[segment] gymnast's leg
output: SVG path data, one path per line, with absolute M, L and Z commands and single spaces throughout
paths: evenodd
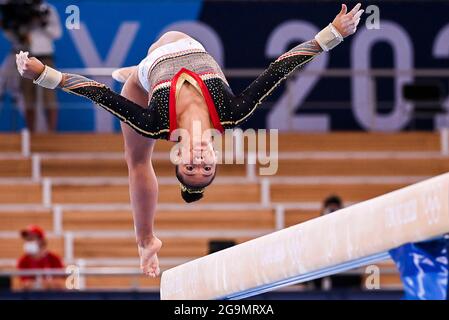
M 138 134 L 126 124 L 121 123 L 122 131 L 124 139 L 125 151 L 125 157 L 128 168 L 129 178 L 129 192 L 133 213 L 137 244 L 140 257 L 141 267 L 144 273 L 154 277 L 159 274 L 159 264 L 157 254 L 162 245 L 161 241 L 154 235 L 153 230 L 154 217 L 156 209 L 158 194 L 158 185 L 156 176 L 152 166 L 151 157 L 156 140 L 150 139 L 142 136 Z M 137 76 L 133 75 L 126 82 L 122 90 L 122 95 L 136 103 L 143 106 L 147 105 L 148 101 L 146 93 L 137 84 Z
M 121 124 L 125 145 L 125 156 L 128 168 L 129 178 L 129 189 L 130 197 L 133 213 L 136 236 L 141 263 L 141 267 L 145 274 L 156 277 L 159 273 L 159 264 L 157 253 L 161 249 L 162 243 L 153 233 L 154 223 L 154 218 L 158 195 L 158 185 L 156 176 L 151 161 L 151 156 L 156 140 L 146 138 L 138 134 L 127 125 L 122 123 Z M 120 75 L 125 82 L 121 95 L 142 106 L 148 105 L 148 94 L 143 88 L 140 83 L 137 72 L 137 68 L 133 67 L 124 69 L 124 74 Z M 165 34 L 155 43 L 150 47 L 149 53 L 161 46 L 189 36 L 179 32 L 170 32 Z
M 157 41 L 152 44 L 148 50 L 148 55 L 157 48 L 164 45 L 183 39 L 187 38 L 191 38 L 190 36 L 184 33 L 176 31 L 170 31 L 163 34 Z M 137 66 L 132 66 L 130 67 L 126 67 L 118 69 L 113 72 L 112 77 L 119 82 L 123 83 L 127 82 L 125 81 L 137 71 Z

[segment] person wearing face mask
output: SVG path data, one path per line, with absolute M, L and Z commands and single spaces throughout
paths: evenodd
M 64 268 L 61 258 L 56 254 L 47 250 L 47 242 L 43 229 L 35 225 L 31 225 L 21 231 L 21 236 L 24 241 L 23 248 L 24 254 L 18 259 L 17 267 L 19 270 L 34 269 L 60 269 Z M 34 290 L 39 289 L 46 290 L 63 289 L 63 279 L 50 276 L 41 277 L 33 276 L 22 276 L 20 279 L 20 283 L 21 289 L 28 290 Z

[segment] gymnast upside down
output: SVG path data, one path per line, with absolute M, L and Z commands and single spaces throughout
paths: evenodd
M 186 202 L 192 202 L 202 198 L 204 190 L 215 179 L 217 156 L 213 146 L 212 128 L 220 132 L 237 126 L 247 119 L 271 92 L 293 71 L 314 59 L 321 52 L 330 50 L 356 31 L 362 12 L 360 2 L 349 13 L 344 3 L 335 19 L 311 40 L 298 45 L 278 58 L 239 95 L 234 95 L 223 73 L 213 57 L 208 54 L 200 43 L 187 35 L 179 32 L 167 32 L 150 47 L 147 55 L 138 66 L 118 70 L 113 75 L 115 79 L 124 82 L 121 94 L 117 94 L 104 85 L 79 75 L 63 73 L 43 65 L 37 58 L 28 57 L 28 53 L 20 52 L 17 56 L 18 70 L 23 77 L 34 80 L 35 84 L 52 89 L 58 87 L 67 92 L 88 98 L 120 119 L 125 145 L 125 156 L 129 172 L 129 189 L 141 267 L 144 273 L 152 277 L 158 276 L 160 272 L 157 254 L 163 243 L 153 234 L 154 218 L 158 194 L 158 183 L 151 162 L 152 152 L 157 138 L 179 142 L 179 156 L 183 163 L 175 165 L 176 175 L 181 185 L 181 195 Z M 193 125 L 196 121 L 201 124 L 202 136 L 195 139 Z M 188 137 L 176 134 L 178 128 L 184 129 Z

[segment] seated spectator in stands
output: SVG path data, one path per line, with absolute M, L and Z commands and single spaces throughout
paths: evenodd
M 321 215 L 325 215 L 341 209 L 343 208 L 343 206 L 342 199 L 337 195 L 331 195 L 326 198 L 323 203 L 323 207 L 321 213 Z
M 362 289 L 362 276 L 356 274 L 354 275 L 340 274 L 313 280 L 310 286 L 316 290 L 346 289 Z M 341 198 L 337 195 L 330 195 L 324 200 L 321 215 L 322 216 L 332 213 L 343 208 L 343 202 Z
M 24 254 L 18 261 L 17 267 L 19 270 L 34 269 L 60 269 L 64 267 L 60 257 L 58 255 L 47 250 L 47 242 L 43 229 L 35 225 L 31 225 L 21 231 L 21 236 L 25 241 L 23 246 Z M 47 276 L 22 276 L 20 279 L 20 288 L 24 290 L 58 290 L 63 289 L 65 283 L 63 277 Z

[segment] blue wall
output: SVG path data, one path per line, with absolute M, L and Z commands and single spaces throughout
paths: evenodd
M 311 38 L 303 27 L 319 30 L 332 20 L 339 9 L 340 1 L 269 2 L 199 1 L 136 1 L 96 1 L 88 0 L 80 1 L 52 0 L 64 21 L 67 16 L 65 10 L 66 6 L 75 2 L 81 8 L 82 31 L 64 31 L 63 37 L 56 42 L 57 54 L 57 66 L 61 68 L 79 68 L 99 66 L 93 58 L 87 63 L 80 52 L 87 49 L 84 41 L 81 49 L 75 45 L 74 34 L 88 34 L 101 60 L 105 62 L 113 42 L 118 36 L 120 27 L 137 23 L 138 27 L 135 37 L 130 33 L 130 46 L 123 59 L 118 59 L 108 67 L 128 66 L 138 63 L 145 54 L 149 46 L 165 27 L 175 22 L 193 21 L 201 27 L 210 29 L 221 47 L 216 50 L 222 57 L 224 68 L 264 68 L 276 57 L 268 51 L 269 44 L 285 40 L 285 50 L 297 43 Z M 310 68 L 355 68 L 366 60 L 371 68 L 393 68 L 404 69 L 417 68 L 448 69 L 449 55 L 449 18 L 449 2 L 417 1 L 376 2 L 380 10 L 381 30 L 367 30 L 363 24 L 368 15 L 364 15 L 357 34 L 345 40 L 343 44 L 326 57 L 326 62 L 319 67 L 319 62 L 313 61 Z M 301 95 L 292 101 L 294 112 L 288 115 L 288 119 L 298 117 L 308 123 L 308 116 L 321 117 L 323 130 L 373 130 L 394 131 L 414 129 L 431 130 L 435 128 L 435 118 L 416 120 L 412 114 L 398 115 L 398 120 L 392 116 L 395 109 L 400 109 L 404 103 L 399 96 L 394 82 L 413 82 L 420 79 L 390 78 L 377 79 L 377 102 L 373 107 L 363 102 L 364 89 L 359 89 L 360 82 L 354 78 L 329 78 L 317 77 L 309 87 L 306 79 L 294 84 L 293 90 Z M 98 131 L 98 114 L 92 104 L 79 98 L 58 93 L 62 106 L 59 126 L 61 131 Z M 283 110 L 279 102 L 286 92 L 282 86 L 255 114 L 245 126 L 263 128 L 270 126 L 269 115 L 274 110 Z M 5 105 L 0 111 L 0 130 L 12 129 L 12 110 Z M 356 42 L 373 36 L 378 38 L 368 52 L 359 53 Z M 253 79 L 249 78 L 229 78 L 235 93 L 240 91 Z M 8 43 L 0 36 L 0 63 L 8 51 Z M 201 30 L 198 34 L 206 48 L 213 46 L 205 31 Z M 281 28 L 287 25 L 298 29 L 294 37 Z M 434 77 L 447 92 L 448 78 Z M 108 78 L 101 78 L 103 82 L 109 82 L 117 90 L 121 89 Z M 300 130 L 302 124 L 295 124 L 292 128 Z M 114 122 L 113 129 L 118 130 L 118 121 Z M 388 42 L 381 38 L 390 36 L 392 40 Z M 449 98 L 444 102 L 449 111 Z M 422 23 L 417 23 L 418 16 L 423 18 Z M 20 125 L 20 121 L 15 121 L 15 129 Z M 273 125 L 282 126 L 283 120 Z M 371 122 L 372 113 L 377 120 Z M 395 49 L 399 54 L 395 59 Z M 279 31 L 277 41 L 275 32 Z M 390 116 L 390 121 L 384 120 Z
M 68 5 L 75 4 L 79 7 L 82 26 L 80 31 L 76 30 L 69 31 L 65 28 L 61 39 L 55 41 L 56 53 L 56 65 L 60 68 L 71 68 L 102 67 L 97 64 L 87 65 L 83 58 L 70 33 L 86 32 L 94 46 L 101 60 L 105 61 L 120 27 L 127 23 L 137 23 L 137 32 L 131 41 L 131 45 L 120 65 L 113 65 L 108 67 L 115 67 L 135 65 L 145 56 L 149 47 L 155 40 L 164 27 L 176 21 L 185 20 L 197 20 L 201 7 L 201 0 L 175 1 L 144 1 L 134 0 L 120 1 L 58 0 L 48 1 L 56 7 L 61 18 L 61 22 L 64 26 L 66 20 L 69 15 L 65 13 Z M 94 114 L 95 106 L 85 100 L 59 92 L 58 96 L 61 106 L 59 125 L 59 131 L 95 131 Z M 9 102 L 0 109 L 0 130 L 18 129 L 24 122 L 19 120 L 16 124 L 11 122 L 12 117 L 17 117 Z M 0 34 L 0 64 L 8 53 L 10 46 L 4 37 Z M 116 83 L 113 89 L 120 90 L 120 86 Z M 115 121 L 115 127 L 118 131 L 118 121 Z

